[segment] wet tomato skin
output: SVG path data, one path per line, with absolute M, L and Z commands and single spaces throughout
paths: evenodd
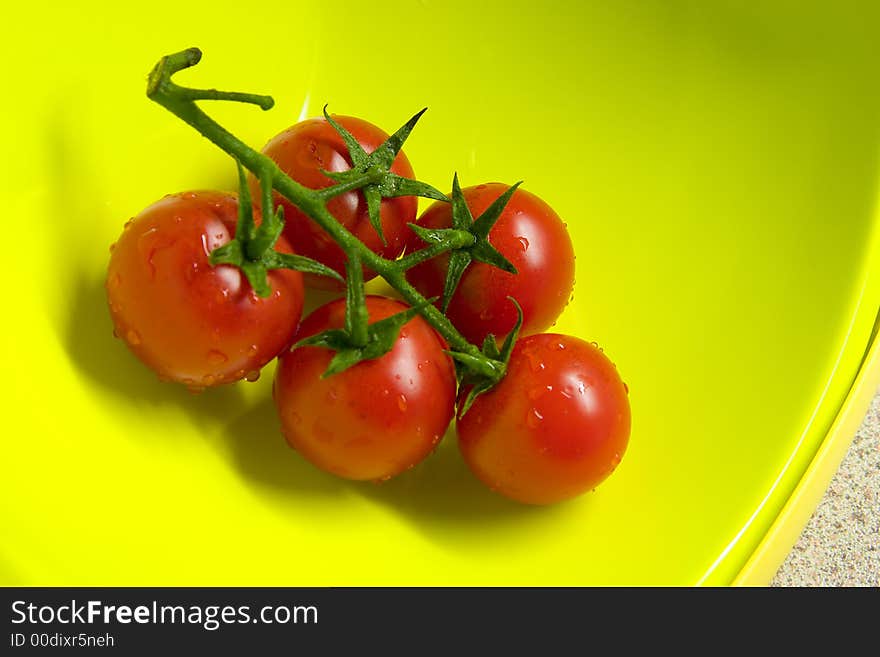
M 537 196 L 520 188 L 513 195 L 489 235 L 489 242 L 517 268 L 517 274 L 508 273 L 484 263 L 472 262 L 464 273 L 447 310 L 448 317 L 469 341 L 479 345 L 490 332 L 500 339 L 513 328 L 517 318 L 516 310 L 506 297 L 514 296 L 522 308 L 524 320 L 521 336 L 544 331 L 554 323 L 569 301 L 574 285 L 574 250 L 565 225 L 553 209 Z M 417 266 L 407 272 L 407 279 L 426 297 L 442 296 L 449 255 L 445 254 Z M 475 219 L 509 188 L 507 184 L 488 183 L 461 190 Z M 427 228 L 445 228 L 451 226 L 451 204 L 436 202 L 419 217 L 418 224 Z M 408 250 L 421 249 L 424 245 L 414 236 L 409 238 Z
M 321 189 L 336 183 L 321 171 L 338 172 L 349 170 L 352 165 L 348 151 L 340 135 L 324 118 L 313 118 L 297 123 L 274 137 L 263 149 L 263 153 L 275 161 L 288 176 L 310 189 Z M 387 245 L 383 244 L 370 222 L 366 202 L 361 191 L 352 191 L 333 198 L 327 204 L 328 210 L 372 251 L 391 260 L 401 255 L 410 232 L 406 224 L 416 220 L 417 199 L 411 196 L 383 199 L 380 206 L 380 220 Z M 344 275 L 346 258 L 342 250 L 317 223 L 276 192 L 275 203 L 283 205 L 286 221 L 285 234 L 296 252 L 320 261 Z M 367 153 L 371 153 L 387 139 L 388 135 L 374 124 L 355 117 L 336 116 L 332 117 L 354 136 Z M 413 170 L 405 154 L 400 150 L 390 170 L 400 176 L 414 178 Z M 308 286 L 334 290 L 339 285 L 330 278 L 307 275 L 305 279 Z M 259 197 L 259 183 L 251 176 L 250 185 L 255 199 Z M 375 273 L 365 270 L 366 280 L 374 277 Z
M 131 220 L 112 249 L 105 286 L 115 334 L 126 342 L 132 352 L 163 379 L 178 382 L 195 389 L 256 377 L 260 369 L 292 342 L 302 312 L 304 291 L 300 272 L 276 269 L 267 276 L 273 292 L 268 298 L 258 298 L 242 273 L 234 266 L 212 267 L 207 260 L 211 250 L 233 239 L 239 206 L 236 195 L 214 191 L 197 191 L 170 195 L 153 204 Z M 276 245 L 277 250 L 290 253 L 290 247 L 282 237 Z
M 613 364 L 600 349 L 577 338 L 555 334 L 537 334 L 520 339 L 514 347 L 506 377 L 494 388 L 477 398 L 470 409 L 457 423 L 460 450 L 471 469 L 487 486 L 512 499 L 529 504 L 548 504 L 571 498 L 594 488 L 616 469 L 627 448 L 631 423 L 627 389 Z
M 453 363 L 443 351 L 445 345 L 432 328 L 420 315 L 404 325 L 392 350 L 376 360 L 363 361 L 336 375 L 320 378 L 333 356 L 333 351 L 317 347 L 299 347 L 280 356 L 274 384 L 274 398 L 286 440 L 307 459 L 325 471 L 352 480 L 384 480 L 411 467 L 426 457 L 441 439 L 454 413 L 456 383 Z M 297 340 L 324 330 L 342 327 L 344 322 L 344 300 L 336 300 L 317 309 L 303 321 Z M 367 296 L 367 306 L 371 323 L 406 309 L 404 304 L 384 297 Z

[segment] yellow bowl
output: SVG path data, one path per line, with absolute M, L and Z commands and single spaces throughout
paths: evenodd
M 880 134 L 880 53 L 875 44 L 880 5 L 866 1 L 834 4 L 644 1 L 559 3 L 543 8 L 534 2 L 224 3 L 162 2 L 144 8 L 88 2 L 69 7 L 19 3 L 5 18 L 2 126 L 7 292 L 2 328 L 4 431 L 0 583 L 38 585 L 687 584 L 761 583 L 773 572 L 826 484 L 876 381 L 877 359 L 865 359 L 880 301 L 875 204 Z M 206 53 L 200 66 L 179 76 L 188 84 L 273 94 L 275 110 L 204 102 L 207 111 L 256 148 L 301 116 L 316 115 L 323 104 L 393 129 L 423 105 L 431 107 L 406 147 L 419 178 L 446 188 L 457 170 L 464 184 L 522 179 L 568 221 L 578 253 L 576 294 L 556 328 L 598 342 L 612 355 L 631 390 L 633 430 L 629 451 L 617 472 L 592 494 L 551 508 L 522 508 L 487 491 L 469 474 L 450 439 L 424 464 L 383 486 L 352 484 L 320 473 L 284 445 L 270 403 L 271 366 L 260 381 L 194 395 L 155 380 L 113 337 L 101 287 L 108 251 L 126 219 L 169 191 L 235 185 L 233 162 L 195 132 L 145 97 L 145 76 L 160 56 L 194 45 Z

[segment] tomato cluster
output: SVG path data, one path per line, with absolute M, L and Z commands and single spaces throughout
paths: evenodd
M 256 377 L 263 366 L 278 357 L 273 393 L 286 441 L 315 465 L 342 478 L 383 481 L 412 467 L 430 454 L 455 418 L 461 452 L 474 473 L 493 490 L 524 503 L 543 504 L 570 498 L 596 486 L 618 465 L 626 448 L 631 424 L 627 390 L 613 364 L 597 346 L 569 336 L 542 333 L 554 323 L 571 296 L 574 282 L 574 251 L 564 223 L 548 204 L 530 192 L 516 188 L 488 233 L 487 240 L 509 265 L 508 271 L 478 259 L 468 265 L 448 299 L 449 252 L 408 268 L 405 279 L 427 298 L 433 298 L 462 336 L 475 345 L 512 336 L 505 376 L 481 395 L 471 396 L 473 385 L 450 356 L 448 344 L 420 313 L 404 322 L 389 351 L 326 376 L 335 351 L 303 340 L 345 328 L 347 320 L 345 298 L 320 306 L 300 323 L 307 287 L 338 286 L 331 279 L 282 268 L 268 269 L 268 294 L 259 294 L 236 265 L 212 263 L 211 252 L 236 238 L 236 218 L 243 209 L 236 194 L 196 191 L 166 196 L 129 221 L 111 253 L 105 287 L 115 330 L 136 356 L 162 378 L 199 389 Z M 326 207 L 339 223 L 373 252 L 391 261 L 424 248 L 424 231 L 453 228 L 453 204 L 438 200 L 418 218 L 415 196 L 382 197 L 379 212 L 381 235 L 376 231 L 363 190 L 356 189 L 328 199 Z M 345 138 L 323 117 L 302 121 L 273 138 L 262 150 L 285 174 L 307 188 L 318 190 L 334 185 L 334 175 L 354 167 Z M 286 223 L 273 249 L 280 253 L 307 256 L 344 275 L 347 256 L 337 243 L 305 212 L 276 192 L 274 202 L 283 206 Z M 510 187 L 489 182 L 459 191 L 475 223 Z M 368 154 L 381 147 L 389 135 L 361 118 L 334 117 Z M 389 319 L 409 306 L 391 298 L 367 296 L 365 302 L 369 324 Z M 402 151 L 396 153 L 390 170 L 403 178 L 413 178 L 413 168 Z M 251 209 L 256 227 L 267 210 L 258 202 Z M 249 197 L 260 198 L 260 182 L 251 177 Z

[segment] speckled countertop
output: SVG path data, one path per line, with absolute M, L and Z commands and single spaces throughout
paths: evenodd
M 823 498 L 793 549 L 771 582 L 771 586 L 880 586 L 880 392 L 874 398 L 870 408 L 847 453 Z

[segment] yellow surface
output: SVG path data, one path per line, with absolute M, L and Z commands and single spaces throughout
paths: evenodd
M 4 18 L 0 177 L 6 221 L 7 298 L 2 325 L 4 447 L 0 472 L 0 584 L 727 584 L 741 571 L 813 461 L 859 370 L 880 301 L 874 212 L 880 136 L 880 53 L 875 44 L 880 5 L 870 3 L 642 1 L 539 3 L 401 2 L 336 4 L 154 2 L 142 7 L 18 4 Z M 157 382 L 111 335 L 101 287 L 108 249 L 126 219 L 168 191 L 234 185 L 234 169 L 226 156 L 144 96 L 146 74 L 161 55 L 194 45 L 204 49 L 204 62 L 179 78 L 194 85 L 272 93 L 275 110 L 205 103 L 210 113 L 255 146 L 324 103 L 392 129 L 425 104 L 430 107 L 406 149 L 419 177 L 443 188 L 457 169 L 464 184 L 523 179 L 567 220 L 578 250 L 576 297 L 556 328 L 600 343 L 615 360 L 632 392 L 632 444 L 616 474 L 590 495 L 546 510 L 515 506 L 483 489 L 463 466 L 451 439 L 423 465 L 383 486 L 357 485 L 322 475 L 284 446 L 269 403 L 271 367 L 260 382 L 194 395 Z

